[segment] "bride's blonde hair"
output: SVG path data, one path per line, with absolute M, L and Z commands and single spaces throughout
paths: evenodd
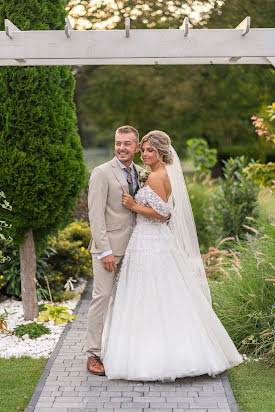
M 164 132 L 159 130 L 153 130 L 146 134 L 141 140 L 140 144 L 140 148 L 143 148 L 142 147 L 145 142 L 149 142 L 153 148 L 157 151 L 157 156 L 159 161 L 163 164 L 168 164 L 168 165 L 173 163 L 173 156 L 172 152 L 170 148 L 171 144 L 171 140 L 169 136 Z

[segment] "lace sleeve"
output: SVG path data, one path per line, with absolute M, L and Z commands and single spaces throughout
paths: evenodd
M 150 207 L 151 207 L 159 214 L 164 217 L 167 217 L 170 213 L 170 208 L 167 203 L 162 200 L 149 186 L 146 186 L 147 190 L 147 194 L 146 199 Z

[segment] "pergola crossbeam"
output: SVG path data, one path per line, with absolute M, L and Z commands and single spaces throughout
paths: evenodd
M 66 17 L 65 34 L 63 30 L 27 31 L 21 31 L 8 20 L 5 20 L 5 31 L 0 32 L 0 65 L 33 65 L 108 64 L 274 64 L 275 55 L 275 28 L 250 28 L 250 18 L 245 18 L 246 26 L 243 22 L 235 29 L 190 29 L 188 17 L 185 18 L 183 29 L 142 29 L 136 30 L 130 29 L 130 20 L 128 16 L 125 21 L 125 30 L 89 30 L 83 31 L 73 30 L 70 21 Z M 240 28 L 243 32 L 240 37 Z

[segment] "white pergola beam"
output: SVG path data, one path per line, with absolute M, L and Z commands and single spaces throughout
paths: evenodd
M 127 38 L 127 25 L 126 30 L 101 30 L 95 31 L 91 30 L 83 31 L 72 30 L 68 20 L 67 23 L 67 35 L 62 31 L 27 31 L 9 30 L 12 40 L 7 36 L 6 32 L 0 32 L 0 65 L 7 65 L 8 60 L 11 65 L 91 64 L 243 64 L 268 64 L 275 56 L 275 28 L 250 29 L 247 37 L 240 36 L 239 30 L 233 29 L 188 29 L 188 35 L 184 37 L 184 30 L 178 29 L 169 30 L 165 29 L 159 29 L 131 30 L 131 37 Z
M 214 64 L 242 64 L 246 65 L 255 64 L 272 64 L 264 57 L 244 58 L 240 58 L 235 62 L 231 62 L 229 58 L 225 58 L 156 58 L 149 58 L 133 59 L 129 58 L 119 59 L 100 59 L 38 59 L 27 59 L 29 60 L 19 59 L 15 60 L 11 59 L 4 59 L 0 60 L 0 66 L 39 66 L 50 65 L 54 66 L 63 65 L 132 65 L 189 65 Z

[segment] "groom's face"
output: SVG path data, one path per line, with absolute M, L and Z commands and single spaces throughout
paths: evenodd
M 139 150 L 139 146 L 140 146 L 134 133 L 128 132 L 130 133 L 117 133 L 115 137 L 115 154 L 118 159 L 124 164 L 127 166 L 129 166 L 133 160 L 135 155 Z

